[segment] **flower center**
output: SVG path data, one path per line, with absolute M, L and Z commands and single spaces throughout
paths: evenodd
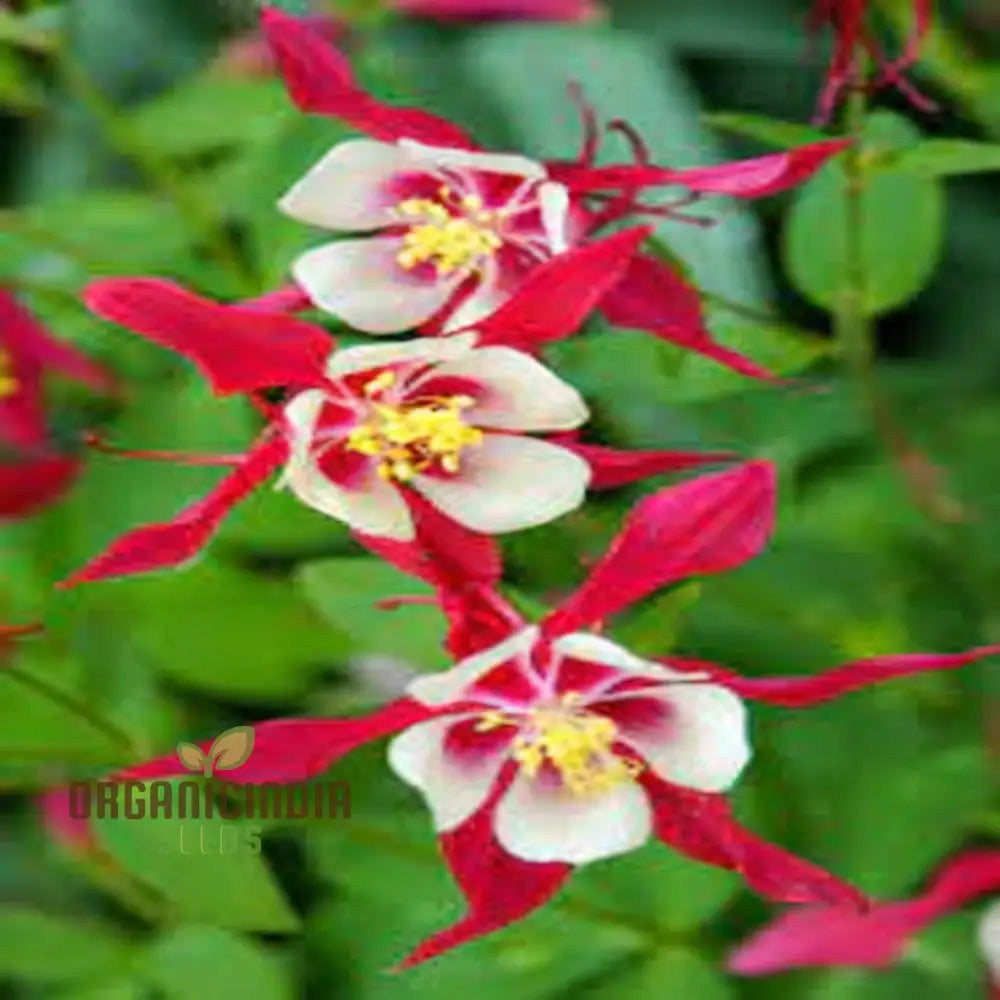
M 19 382 L 14 374 L 12 361 L 9 354 L 0 348 L 0 400 L 13 396 L 17 391 L 19 387 Z
M 564 785 L 576 796 L 588 796 L 604 792 L 626 780 L 633 778 L 643 769 L 640 762 L 618 757 L 612 748 L 618 734 L 616 725 L 609 718 L 577 709 L 581 695 L 571 692 L 563 696 L 557 707 L 533 709 L 529 714 L 527 727 L 498 710 L 485 713 L 476 727 L 482 732 L 504 725 L 520 725 L 522 731 L 513 739 L 511 755 L 527 777 L 534 778 L 546 760 L 557 770 Z
M 368 421 L 350 430 L 346 444 L 347 448 L 365 455 L 381 458 L 377 473 L 387 481 L 408 482 L 418 473 L 437 463 L 448 473 L 458 473 L 460 466 L 460 455 L 464 448 L 481 444 L 483 431 L 464 422 L 461 411 L 476 403 L 470 396 L 455 395 L 400 405 L 372 402 Z M 394 384 L 396 375 L 386 371 L 365 385 L 365 394 L 371 397 Z
M 498 214 L 485 209 L 482 199 L 474 194 L 457 198 L 449 187 L 444 186 L 438 192 L 439 200 L 418 198 L 404 200 L 396 206 L 396 211 L 411 224 L 403 238 L 404 246 L 397 256 L 398 263 L 406 270 L 411 270 L 421 264 L 428 263 L 435 265 L 439 277 L 448 275 L 459 269 L 477 265 L 482 259 L 492 256 L 503 243 L 495 230 Z

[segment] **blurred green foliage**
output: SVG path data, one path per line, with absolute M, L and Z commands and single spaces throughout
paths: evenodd
M 899 968 L 879 975 L 817 972 L 748 983 L 725 978 L 719 960 L 769 912 L 732 877 L 652 847 L 583 871 L 555 904 L 522 924 L 403 976 L 386 972 L 416 941 L 458 915 L 459 905 L 419 802 L 386 773 L 381 747 L 360 751 L 336 770 L 352 784 L 352 819 L 269 828 L 263 854 L 198 865 L 158 853 L 135 822 L 101 831 L 116 865 L 104 871 L 51 843 L 38 823 L 36 794 L 48 786 L 169 751 L 174 744 L 272 715 L 353 712 L 394 693 L 405 670 L 440 667 L 443 620 L 429 607 L 377 610 L 375 601 L 422 588 L 359 552 L 341 528 L 279 493 L 263 491 L 233 516 L 206 556 L 184 571 L 59 593 L 50 586 L 127 527 L 170 515 L 214 481 L 217 472 L 91 455 L 85 477 L 65 504 L 0 532 L 0 618 L 47 620 L 46 636 L 21 644 L 16 670 L 0 676 L 0 996 L 74 1000 L 339 998 L 542 997 L 858 1000 L 971 999 L 981 990 L 968 914 L 936 926 Z M 878 439 L 826 331 L 843 269 L 843 170 L 835 162 L 790 199 L 710 205 L 711 229 L 665 221 L 656 234 L 709 292 L 711 325 L 719 339 L 798 381 L 786 388 L 762 387 L 646 336 L 600 329 L 551 349 L 549 361 L 592 400 L 599 439 L 621 446 L 732 448 L 781 463 L 781 524 L 773 549 L 739 573 L 657 597 L 618 622 L 616 634 L 638 651 L 703 655 L 751 673 L 807 672 L 853 656 L 1000 641 L 1000 308 L 1000 146 L 1000 28 L 982 2 L 946 2 L 919 81 L 941 110 L 921 117 L 887 94 L 865 140 L 875 177 L 864 208 L 868 311 L 880 317 L 880 383 L 897 426 L 926 462 L 906 467 Z M 76 295 L 93 275 L 159 273 L 226 300 L 258 294 L 284 280 L 290 259 L 315 237 L 275 211 L 275 200 L 344 130 L 291 109 L 279 80 L 236 72 L 224 46 L 255 21 L 250 0 L 68 0 L 0 10 L 0 282 L 12 286 L 55 330 L 123 374 L 128 398 L 101 402 L 60 384 L 51 398 L 58 436 L 71 448 L 88 427 L 127 447 L 230 451 L 246 446 L 258 423 L 242 402 L 212 399 L 193 373 L 165 353 L 87 316 Z M 804 5 L 793 0 L 612 0 L 609 21 L 585 26 L 483 25 L 444 27 L 365 12 L 352 43 L 367 86 L 458 118 L 488 145 L 569 158 L 580 140 L 565 82 L 578 78 L 604 118 L 625 117 L 643 133 L 658 161 L 682 166 L 761 152 L 808 139 L 821 60 L 804 58 Z M 874 690 L 806 713 L 762 709 L 754 719 L 756 758 L 737 800 L 759 830 L 880 895 L 909 894 L 949 852 L 1000 832 L 996 778 L 1000 686 L 996 663 Z M 509 583 L 527 604 L 547 603 L 582 577 L 581 560 L 599 553 L 637 493 L 622 490 L 557 523 L 504 541 Z M 879 3 L 899 30 L 905 3 Z

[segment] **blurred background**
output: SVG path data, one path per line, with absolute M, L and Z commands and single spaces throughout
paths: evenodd
M 251 0 L 27 0 L 0 4 L 0 280 L 54 332 L 117 375 L 118 389 L 101 394 L 56 375 L 46 383 L 51 452 L 82 461 L 68 490 L 0 523 L 0 622 L 46 621 L 46 633 L 0 645 L 0 651 L 0 997 L 80 1000 L 346 998 L 617 998 L 694 996 L 702 1000 L 967 1000 L 983 993 L 973 931 L 976 908 L 935 925 L 899 967 L 883 973 L 803 972 L 755 982 L 725 977 L 724 955 L 773 912 L 730 875 L 686 861 L 657 846 L 585 869 L 555 903 L 523 923 L 402 976 L 385 971 L 423 937 L 456 918 L 461 909 L 417 797 L 387 774 L 382 745 L 356 753 L 336 771 L 352 785 L 351 820 L 268 825 L 262 856 L 179 860 L 158 853 L 140 822 L 98 854 L 42 815 L 40 794 L 72 778 L 92 777 L 237 725 L 279 715 L 356 713 L 398 693 L 410 673 L 444 666 L 441 617 L 427 606 L 378 611 L 375 600 L 421 588 L 357 549 L 340 526 L 266 488 L 232 515 L 206 555 L 186 570 L 56 593 L 51 586 L 129 527 L 168 517 L 208 489 L 220 472 L 83 452 L 85 430 L 123 447 L 218 452 L 244 449 L 259 425 L 244 400 L 214 400 L 193 370 L 135 336 L 89 317 L 77 295 L 89 277 L 113 274 L 163 274 L 225 301 L 254 296 L 285 282 L 290 260 L 318 237 L 275 211 L 276 198 L 346 131 L 293 109 L 257 35 Z M 762 387 L 642 334 L 591 329 L 548 353 L 551 363 L 594 404 L 593 439 L 625 447 L 732 449 L 778 461 L 783 479 L 780 527 L 771 551 L 735 574 L 671 591 L 634 610 L 612 633 L 638 653 L 665 654 L 673 647 L 754 674 L 814 671 L 852 657 L 922 649 L 954 651 L 1000 637 L 1000 177 L 979 165 L 974 172 L 887 177 L 874 202 L 869 265 L 878 282 L 879 387 L 890 424 L 875 431 L 829 335 L 823 253 L 836 222 L 824 208 L 822 177 L 797 196 L 696 208 L 712 228 L 665 222 L 658 232 L 704 287 L 715 335 L 777 371 L 802 376 L 789 388 Z M 565 4 L 582 22 L 437 22 L 417 2 L 315 4 L 373 91 L 455 117 L 485 145 L 535 156 L 573 157 L 581 135 L 565 83 L 576 78 L 604 118 L 624 117 L 643 133 L 659 163 L 681 166 L 765 153 L 775 128 L 760 116 L 806 125 L 813 115 L 830 39 L 806 40 L 807 2 L 773 0 L 612 0 L 592 9 Z M 963 847 L 1000 841 L 1000 667 L 995 661 L 952 675 L 925 675 L 804 712 L 760 709 L 754 716 L 755 759 L 737 796 L 738 814 L 757 830 L 883 897 L 911 895 L 939 862 Z M 871 138 L 887 156 L 930 135 L 1000 142 L 1000 5 L 993 0 L 947 1 L 914 80 L 939 110 L 917 114 L 896 93 L 880 96 Z M 511 592 L 528 607 L 552 601 L 579 580 L 639 492 L 605 495 L 560 523 L 504 540 Z M 897 49 L 908 26 L 908 2 L 876 2 L 888 45 Z M 16 450 L 4 450 L 0 467 L 13 483 L 24 482 Z

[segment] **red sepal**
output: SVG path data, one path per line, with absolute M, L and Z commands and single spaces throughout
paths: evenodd
M 872 657 L 849 662 L 811 676 L 763 677 L 747 677 L 710 662 L 684 657 L 666 657 L 663 661 L 678 669 L 707 673 L 712 679 L 742 697 L 785 707 L 804 707 L 831 700 L 872 685 L 927 671 L 956 669 L 988 656 L 1000 655 L 1000 644 L 980 647 L 958 654 L 902 654 Z
M 95 314 L 122 325 L 193 361 L 219 395 L 271 387 L 314 384 L 321 380 L 325 362 L 336 344 L 321 327 L 277 313 L 232 305 L 222 305 L 197 296 L 174 283 L 162 279 L 112 278 L 93 282 L 84 292 L 85 303 Z
M 377 100 L 358 86 L 348 60 L 308 20 L 296 18 L 275 8 L 264 8 L 261 21 L 269 44 L 277 60 L 291 98 L 303 111 L 335 117 L 375 139 L 387 142 L 408 138 L 430 145 L 474 149 L 475 145 L 461 128 L 437 116 L 419 109 L 395 107 Z
M 82 469 L 81 463 L 73 458 L 61 456 L 45 456 L 7 463 L 0 463 L 0 520 L 26 517 L 58 500 L 69 490 Z
M 688 577 L 724 572 L 747 561 L 760 553 L 773 530 L 776 494 L 774 466 L 767 461 L 754 461 L 726 471 L 700 477 L 647 496 L 632 509 L 623 528 L 581 587 L 543 621 L 542 627 L 550 636 L 572 632 L 609 617 L 661 587 Z
M 654 833 L 663 843 L 696 860 L 739 873 L 753 890 L 768 899 L 790 903 L 819 903 L 866 908 L 867 900 L 859 891 L 830 873 L 756 836 L 737 823 L 724 796 L 685 789 L 666 783 L 647 772 L 639 779 L 650 797 L 654 818 Z
M 533 863 L 519 860 L 502 849 L 493 832 L 493 811 L 508 782 L 500 781 L 486 804 L 455 830 L 441 835 L 440 844 L 447 863 L 467 902 L 467 914 L 455 924 L 425 940 L 401 963 L 400 968 L 406 968 L 422 963 L 458 946 L 502 928 L 524 917 L 550 900 L 572 872 L 572 866 L 562 863 Z
M 475 324 L 479 344 L 502 344 L 531 352 L 542 344 L 567 338 L 576 332 L 597 304 L 625 275 L 630 262 L 651 232 L 650 227 L 634 227 L 597 241 L 589 242 L 558 255 L 535 269 L 514 296 L 489 317 Z
M 703 355 L 741 374 L 757 379 L 774 381 L 777 377 L 753 361 L 715 341 L 704 322 L 701 299 L 697 290 L 665 262 L 648 255 L 638 255 L 631 261 L 623 278 L 601 301 L 600 310 L 612 325 L 646 331 L 669 342 Z
M 126 533 L 111 544 L 109 548 L 57 586 L 64 589 L 86 582 L 131 575 L 176 566 L 196 556 L 216 532 L 231 509 L 271 475 L 287 456 L 287 445 L 282 438 L 269 437 L 259 443 L 247 453 L 243 462 L 224 477 L 210 493 L 185 509 L 170 522 L 143 526 Z

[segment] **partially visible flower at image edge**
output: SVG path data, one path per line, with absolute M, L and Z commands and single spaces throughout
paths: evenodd
M 908 948 L 929 925 L 955 912 L 982 895 L 1000 894 L 1000 850 L 969 850 L 947 861 L 931 880 L 925 890 L 910 899 L 880 902 L 864 913 L 841 907 L 802 907 L 784 913 L 749 938 L 732 953 L 727 964 L 730 971 L 745 976 L 771 975 L 789 969 L 813 967 L 884 968 L 904 960 Z M 979 921 L 978 945 L 989 972 L 989 996 L 1000 997 L 1000 900 L 990 905 Z
M 427 939 L 403 963 L 410 966 L 520 919 L 552 898 L 575 867 L 636 849 L 652 836 L 691 858 L 737 872 L 764 897 L 783 902 L 862 907 L 866 900 L 857 890 L 820 868 L 756 836 L 736 822 L 724 793 L 737 781 L 750 757 L 744 699 L 796 708 L 816 704 L 882 681 L 925 670 L 952 669 L 1000 651 L 996 645 L 956 654 L 911 654 L 867 658 L 807 677 L 747 678 L 709 662 L 671 655 L 659 661 L 636 657 L 611 640 L 587 631 L 662 587 L 737 567 L 762 551 L 773 529 L 776 475 L 768 462 L 756 461 L 659 491 L 640 501 L 584 583 L 537 625 L 528 625 L 493 588 L 476 583 L 439 588 L 439 602 L 450 623 L 447 646 L 457 665 L 443 673 L 420 676 L 408 684 L 407 695 L 360 719 L 279 719 L 256 726 L 255 756 L 230 776 L 237 782 L 297 782 L 316 776 L 356 746 L 396 733 L 388 758 L 393 771 L 419 791 L 430 807 L 445 858 L 467 901 L 467 913 L 459 922 Z M 115 781 L 178 774 L 176 757 L 153 760 L 113 776 Z M 62 835 L 84 849 L 91 841 L 86 823 L 64 827 Z M 65 793 L 52 792 L 46 802 L 57 823 Z M 413 569 L 390 545 L 382 554 L 406 572 Z

